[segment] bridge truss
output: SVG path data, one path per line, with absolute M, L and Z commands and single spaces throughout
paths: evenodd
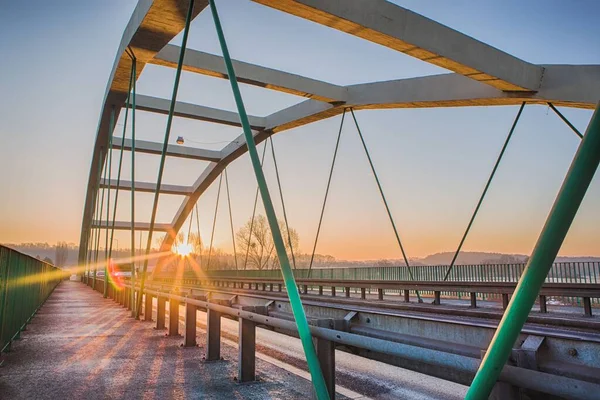
M 304 101 L 266 116 L 247 116 L 255 145 L 277 133 L 341 114 L 348 110 L 514 105 L 535 104 L 569 107 L 594 109 L 600 97 L 600 65 L 538 65 L 522 60 L 407 9 L 382 0 L 253 0 L 258 3 L 329 27 L 403 53 L 451 71 L 446 74 L 342 86 L 240 61 L 232 61 L 238 82 L 305 97 Z M 190 10 L 188 0 L 140 0 L 124 32 L 107 86 L 100 115 L 89 176 L 81 230 L 79 259 L 81 264 L 89 262 L 94 243 L 97 251 L 100 231 L 105 231 L 108 244 L 108 230 L 153 231 L 166 232 L 160 251 L 169 251 L 177 233 L 190 215 L 197 201 L 228 165 L 249 150 L 243 133 L 220 150 L 201 149 L 116 137 L 113 132 L 121 110 L 137 110 L 239 127 L 243 125 L 238 113 L 176 101 L 176 88 L 172 99 L 158 98 L 135 93 L 135 84 L 146 65 L 151 64 L 223 79 L 230 78 L 226 66 L 227 58 L 169 44 L 199 13 L 209 6 L 209 1 L 197 0 Z M 205 161 L 209 163 L 192 186 L 162 184 L 160 175 L 157 183 L 129 181 L 102 176 L 103 167 L 113 149 L 157 155 L 170 157 Z M 158 224 L 133 221 L 116 221 L 107 213 L 105 221 L 97 218 L 97 210 L 104 207 L 98 194 L 103 187 L 109 192 L 132 191 L 180 195 L 184 199 L 169 224 Z

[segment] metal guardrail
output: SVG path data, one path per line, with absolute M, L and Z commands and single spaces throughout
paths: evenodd
M 62 270 L 48 263 L 0 245 L 0 352 L 6 351 L 10 346 L 13 340 L 19 339 L 20 334 L 64 276 Z
M 442 293 L 468 293 L 470 298 L 470 307 L 477 308 L 477 296 L 501 296 L 503 308 L 507 307 L 510 295 L 514 292 L 517 284 L 512 282 L 489 282 L 425 281 L 369 280 L 311 279 L 297 278 L 296 283 L 301 287 L 304 294 L 308 294 L 308 289 L 317 288 L 320 296 L 324 294 L 324 287 L 330 291 L 331 296 L 336 296 L 340 288 L 346 297 L 350 297 L 351 290 L 360 289 L 361 299 L 366 299 L 366 291 L 372 289 L 378 294 L 378 300 L 383 300 L 385 291 L 404 292 L 404 302 L 410 302 L 410 292 L 433 293 L 433 304 L 437 305 L 441 304 Z M 580 283 L 545 283 L 539 293 L 540 312 L 547 313 L 547 297 L 564 297 L 582 299 L 585 316 L 592 317 L 592 299 L 600 299 L 600 284 Z M 244 288 L 260 290 L 258 285 L 262 285 L 262 291 L 268 290 L 273 291 L 275 287 L 278 292 L 282 290 L 283 282 L 282 278 L 272 278 L 212 277 L 192 279 L 180 279 L 176 281 L 170 277 L 155 277 L 156 281 L 193 284 L 203 287 L 212 286 L 223 287 Z
M 455 265 L 448 278 L 452 282 L 517 282 L 522 274 L 526 263 L 515 263 L 513 264 L 487 264 Z M 387 266 L 385 267 L 354 267 L 332 268 L 313 268 L 310 277 L 314 279 L 347 280 L 374 280 L 409 281 L 408 269 L 403 266 Z M 593 262 L 560 262 L 554 263 L 546 279 L 546 283 L 579 283 L 600 284 L 600 262 Z M 219 277 L 242 278 L 281 278 L 280 270 L 202 270 L 203 277 L 215 278 Z M 433 266 L 411 266 L 415 280 L 428 282 L 441 281 L 449 265 L 437 265 Z M 565 296 L 552 296 L 558 301 L 565 304 L 581 305 L 581 298 Z M 499 295 L 480 293 L 477 298 L 481 300 L 501 300 Z M 297 279 L 304 279 L 308 277 L 308 269 L 295 269 L 294 274 Z M 471 293 L 465 292 L 443 292 L 442 294 L 459 298 L 468 297 Z M 182 279 L 200 279 L 195 271 L 187 271 L 183 274 Z M 591 304 L 600 304 L 600 299 L 593 298 Z M 425 292 L 424 295 L 433 295 L 433 292 Z M 401 293 L 392 289 L 389 293 Z M 166 272 L 160 276 L 165 278 L 168 273 Z

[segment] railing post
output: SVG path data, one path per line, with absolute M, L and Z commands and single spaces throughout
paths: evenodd
M 156 328 L 157 330 L 164 329 L 165 327 L 166 298 L 160 295 L 157 298 L 157 313 Z
M 541 295 L 539 296 L 540 312 L 543 313 L 547 313 L 547 302 L 546 297 L 545 295 Z
M 220 346 L 221 324 L 221 314 L 218 312 L 208 308 L 207 313 L 207 342 L 206 361 L 213 361 L 220 360 Z
M 404 302 L 408 303 L 409 301 L 410 303 L 410 291 L 408 290 L 404 290 Z
M 476 292 L 471 292 L 470 295 L 470 303 L 471 303 L 470 307 L 473 308 L 477 308 Z
M 152 321 L 152 316 L 153 300 L 153 296 L 146 292 L 145 294 L 144 315 L 144 320 L 147 321 Z
M 239 319 L 239 353 L 238 376 L 239 382 L 249 382 L 255 380 L 255 344 L 256 324 L 252 321 L 245 319 Z
M 384 290 L 382 288 L 378 288 L 378 300 L 382 301 L 384 298 Z
M 179 326 L 179 301 L 169 298 L 169 323 L 168 336 L 179 336 L 178 330 Z
M 590 297 L 583 297 L 584 313 L 585 316 L 588 317 L 592 317 L 592 310 L 591 301 Z
M 319 338 L 314 338 L 315 347 L 319 363 L 321 367 L 329 395 L 331 400 L 335 400 L 335 343 L 331 341 Z M 317 326 L 328 328 L 331 328 L 331 320 L 327 319 L 322 319 L 317 321 Z M 313 399 L 317 398 L 313 389 Z
M 361 290 L 361 299 L 364 300 L 366 299 L 366 288 L 362 287 Z
M 185 321 L 185 333 L 183 347 L 196 347 L 196 334 L 197 312 L 197 307 L 189 302 L 186 302 Z

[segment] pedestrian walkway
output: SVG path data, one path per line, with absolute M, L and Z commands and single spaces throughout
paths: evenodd
M 165 331 L 156 331 L 152 323 L 137 321 L 130 317 L 128 311 L 109 299 L 103 299 L 101 295 L 79 282 L 65 281 L 60 284 L 14 345 L 11 352 L 3 356 L 4 365 L 0 370 L 0 399 L 242 399 L 304 399 L 310 397 L 311 383 L 263 360 L 257 360 L 258 381 L 246 384 L 237 384 L 237 350 L 222 343 L 222 361 L 204 362 L 205 334 L 198 335 L 199 348 L 181 348 L 182 337 L 165 337 Z

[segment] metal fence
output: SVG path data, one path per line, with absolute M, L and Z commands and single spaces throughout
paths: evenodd
M 449 281 L 500 282 L 518 282 L 526 263 L 516 264 L 489 264 L 467 265 L 455 265 L 448 278 Z M 320 279 L 345 280 L 411 280 L 406 267 L 402 266 L 387 266 L 385 267 L 356 267 L 334 268 L 320 268 L 312 269 L 311 278 Z M 547 277 L 545 282 L 562 283 L 600 283 L 600 262 L 593 262 L 560 262 L 554 263 Z M 281 270 L 210 270 L 204 272 L 211 277 L 248 277 L 253 278 L 262 277 L 281 278 Z M 411 266 L 415 281 L 442 281 L 449 265 L 425 266 Z M 558 297 L 553 299 L 560 303 L 571 304 L 578 304 L 582 300 L 577 298 Z M 308 269 L 297 269 L 293 272 L 297 278 L 308 278 Z M 448 292 L 443 295 L 460 298 L 469 296 L 469 293 Z M 500 296 L 486 295 L 478 295 L 481 300 L 496 300 Z M 388 294 L 399 293 L 399 291 L 387 290 Z M 600 299 L 592 299 L 592 303 L 599 304 Z M 433 295 L 424 291 L 423 295 Z
M 14 339 L 18 339 L 21 332 L 60 281 L 64 276 L 61 270 L 48 263 L 0 245 L 0 352 L 7 350 Z

